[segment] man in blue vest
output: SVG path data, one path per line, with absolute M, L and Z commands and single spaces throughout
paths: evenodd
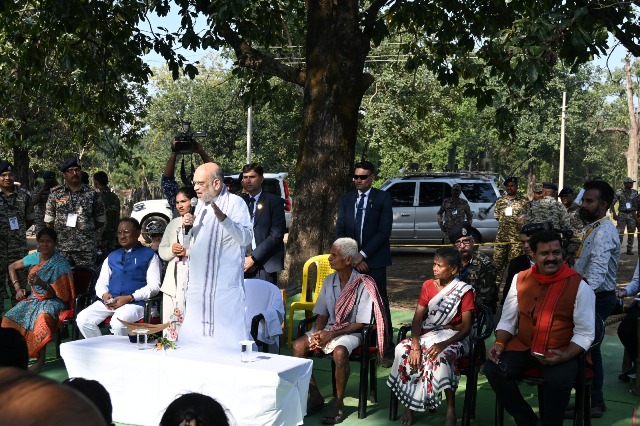
M 129 331 L 120 321 L 136 322 L 144 317 L 144 302 L 159 292 L 160 280 L 160 262 L 158 256 L 154 250 L 144 246 L 138 241 L 141 233 L 140 223 L 135 219 L 129 217 L 121 219 L 118 225 L 117 236 L 121 248 L 110 253 L 103 263 L 96 285 L 96 295 L 101 298 L 79 313 L 77 319 L 78 327 L 85 338 L 102 336 L 98 325 L 108 317 L 112 317 L 111 324 L 112 334 L 126 335 Z

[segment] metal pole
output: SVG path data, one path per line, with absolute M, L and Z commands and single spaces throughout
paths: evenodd
M 565 115 L 566 107 L 566 90 L 563 94 L 562 106 L 561 123 L 560 153 L 559 174 L 559 180 L 558 185 L 560 189 L 564 189 L 564 168 L 565 134 L 565 125 L 566 113 Z
M 252 153 L 251 155 L 252 149 L 252 108 L 251 104 L 248 108 L 247 125 L 247 164 L 251 163 L 252 161 Z

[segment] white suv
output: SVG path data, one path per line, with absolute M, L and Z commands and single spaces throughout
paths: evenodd
M 157 199 L 155 200 L 148 200 L 136 203 L 133 207 L 131 216 L 140 222 L 143 232 L 147 229 L 148 225 L 154 222 L 159 222 L 166 225 L 173 217 L 168 201 L 165 199 Z M 279 173 L 264 173 L 263 190 L 280 196 L 283 200 L 285 211 L 286 227 L 289 229 L 291 217 L 291 208 L 292 204 L 288 184 L 286 180 L 287 173 L 283 172 Z M 242 189 L 238 178 L 239 174 L 225 176 L 225 178 L 229 178 L 233 179 L 232 192 L 239 194 Z M 146 234 L 144 234 L 146 240 Z
M 488 242 L 495 241 L 498 225 L 493 214 L 494 205 L 500 194 L 495 182 L 497 175 L 477 172 L 468 173 L 412 173 L 399 177 L 391 178 L 384 182 L 380 189 L 384 190 L 390 193 L 392 199 L 393 217 L 393 224 L 390 242 L 394 244 L 410 244 L 419 245 L 441 243 L 442 233 L 437 222 L 437 213 L 444 199 L 451 196 L 451 188 L 453 184 L 460 184 L 462 193 L 461 197 L 468 201 L 473 215 L 472 226 L 479 230 L 479 235 L 473 235 L 477 242 Z

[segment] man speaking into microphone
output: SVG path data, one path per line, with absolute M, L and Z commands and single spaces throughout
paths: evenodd
M 224 178 L 222 168 L 214 163 L 206 163 L 196 168 L 193 185 L 199 201 L 193 214 L 189 213 L 183 217 L 183 225 L 193 227 L 189 232 L 190 237 L 188 279 L 188 286 L 185 297 L 184 322 L 181 327 L 179 337 L 181 342 L 195 342 L 236 348 L 239 341 L 248 337 L 244 317 L 244 293 L 243 284 L 245 247 L 251 243 L 253 236 L 249 212 L 243 199 L 229 192 L 223 182 Z

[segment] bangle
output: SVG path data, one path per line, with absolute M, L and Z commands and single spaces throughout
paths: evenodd
M 494 344 L 502 346 L 503 348 L 505 347 L 505 343 L 502 341 L 496 340 L 494 343 Z

